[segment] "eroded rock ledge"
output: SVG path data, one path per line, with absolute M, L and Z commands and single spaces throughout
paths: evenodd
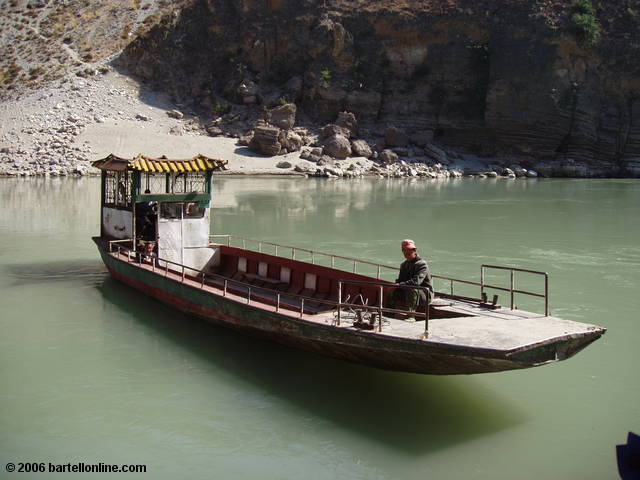
M 182 103 L 191 104 L 205 115 L 233 110 L 236 135 L 244 135 L 260 112 L 283 103 L 295 103 L 298 117 L 319 127 L 334 121 L 341 111 L 352 112 L 358 119 L 361 138 L 374 139 L 389 126 L 404 133 L 413 149 L 432 145 L 487 157 L 509 157 L 526 168 L 541 165 L 549 175 L 595 176 L 640 175 L 640 48 L 629 40 L 639 28 L 634 17 L 625 17 L 625 3 L 600 2 L 597 13 L 602 25 L 602 37 L 596 46 L 581 46 L 568 29 L 570 2 L 463 1 L 387 2 L 280 0 L 263 2 L 194 0 L 178 14 L 170 15 L 125 50 L 120 63 Z M 355 147 L 352 141 L 337 131 L 327 142 L 340 155 Z M 383 145 L 368 145 L 379 154 L 394 143 L 391 132 Z M 234 133 L 234 125 L 227 125 L 225 133 Z M 259 136 L 269 136 L 268 130 L 261 130 Z

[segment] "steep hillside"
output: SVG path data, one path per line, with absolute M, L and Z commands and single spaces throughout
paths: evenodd
M 119 52 L 131 41 L 146 32 L 163 15 L 181 6 L 185 2 L 166 0 L 59 0 L 1 0 L 0 33 L 0 98 L 15 97 L 26 92 L 37 89 L 70 72 L 76 71 L 83 75 L 83 69 L 90 67 L 93 62 L 101 62 L 106 58 Z
M 233 105 L 246 105 L 245 110 L 290 100 L 319 123 L 332 121 L 340 110 L 353 111 L 372 139 L 388 123 L 405 130 L 409 138 L 418 135 L 446 146 L 486 156 L 509 156 L 544 173 L 578 176 L 640 173 L 640 10 L 637 0 L 599 1 L 508 0 L 338 1 L 296 0 L 193 0 L 177 15 L 170 15 L 126 48 L 120 64 L 183 102 L 188 102 L 206 112 L 222 111 Z

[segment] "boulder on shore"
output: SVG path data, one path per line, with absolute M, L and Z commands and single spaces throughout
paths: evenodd
M 276 107 L 269 111 L 268 116 L 269 123 L 270 123 L 284 130 L 292 129 L 295 123 L 297 108 L 295 104 L 291 103 L 287 103 L 278 107 Z
M 271 156 L 278 155 L 282 147 L 281 143 L 278 140 L 280 129 L 271 125 L 261 125 L 256 127 L 255 127 L 253 136 L 249 144 L 251 150 L 262 154 Z
M 348 157 L 352 152 L 350 143 L 348 139 L 344 135 L 340 134 L 336 134 L 327 139 L 323 148 L 324 153 L 334 158 L 340 159 L 344 159 Z

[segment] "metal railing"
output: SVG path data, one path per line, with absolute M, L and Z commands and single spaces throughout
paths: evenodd
M 149 257 L 131 247 L 121 245 L 130 242 L 133 247 L 132 239 L 109 240 L 109 252 L 113 253 L 115 248 L 118 255 L 126 256 L 128 262 L 144 263 L 146 258 L 155 273 L 158 269 L 164 272 L 165 277 L 172 273 L 180 276 L 182 284 L 190 275 L 195 283 L 199 279 L 200 287 L 209 286 L 222 289 L 222 295 L 226 296 L 230 285 L 234 294 L 246 297 L 247 304 L 251 302 L 252 295 L 256 296 L 256 291 L 262 293 L 264 304 L 264 296 L 275 303 L 275 311 L 279 312 L 282 308 L 299 312 L 301 318 L 305 312 L 305 305 L 325 305 L 330 307 L 326 310 L 336 310 L 336 323 L 339 327 L 344 309 L 359 309 L 365 311 L 376 311 L 378 318 L 378 331 L 382 331 L 384 313 L 398 314 L 402 315 L 411 314 L 416 317 L 425 319 L 425 339 L 428 332 L 429 316 L 429 301 L 424 313 L 388 308 L 383 306 L 385 288 L 410 288 L 418 290 L 429 290 L 425 287 L 400 285 L 382 281 L 338 280 L 337 301 L 317 298 L 256 286 L 249 283 L 231 279 L 222 275 L 208 272 L 155 256 Z M 481 265 L 481 282 L 468 281 L 437 275 L 431 277 L 450 282 L 450 293 L 436 292 L 435 295 L 446 296 L 483 303 L 486 299 L 485 288 L 510 292 L 510 308 L 514 309 L 514 294 L 521 294 L 544 298 L 545 302 L 545 316 L 549 316 L 548 287 L 548 273 L 519 268 L 488 265 Z M 344 284 L 378 286 L 378 305 L 357 304 L 349 301 L 350 297 L 343 299 Z M 515 289 L 515 272 L 521 272 L 545 276 L 545 294 Z M 397 268 L 341 256 L 281 245 L 269 242 L 254 241 L 262 252 L 262 245 L 291 249 L 291 258 L 295 258 L 295 252 L 300 251 L 326 256 L 333 259 L 341 259 L 378 267 L 378 273 L 384 268 L 397 271 Z M 485 283 L 485 272 L 488 268 L 510 271 L 510 288 Z M 454 286 L 458 283 L 480 287 L 480 299 L 464 297 L 454 293 Z M 241 237 L 233 237 L 244 241 L 242 247 L 246 249 L 246 242 L 252 240 Z M 228 238 L 228 245 L 232 235 L 217 235 Z M 195 276 L 186 272 L 196 272 Z M 170 265 L 177 267 L 169 269 Z
M 446 295 L 452 297 L 458 297 L 483 303 L 486 288 L 510 292 L 510 309 L 515 309 L 514 294 L 522 294 L 545 299 L 545 316 L 549 316 L 548 273 L 520 268 L 489 265 L 481 265 L 481 282 L 458 279 L 452 277 L 435 274 L 431 277 L 449 283 L 449 293 L 441 292 L 434 292 L 438 295 Z M 336 268 L 336 260 L 342 260 L 353 264 L 352 273 L 357 273 L 357 264 L 376 267 L 376 279 L 381 281 L 381 273 L 390 271 L 397 272 L 399 268 L 380 264 L 373 262 L 306 249 L 246 238 L 244 237 L 226 234 L 218 235 L 210 235 L 210 239 L 219 238 L 226 238 L 226 246 L 232 246 L 232 240 L 240 242 L 244 250 L 252 246 L 260 253 L 264 253 L 264 246 L 271 246 L 274 250 L 274 255 L 296 260 L 296 253 L 302 252 L 310 255 L 310 263 L 315 264 L 316 257 L 325 257 L 330 259 L 331 268 Z M 545 276 L 544 294 L 515 289 L 514 272 L 523 272 Z M 511 280 L 509 288 L 505 287 L 486 284 L 484 280 L 486 269 L 498 269 L 511 271 Z M 457 295 L 454 288 L 457 284 L 477 286 L 480 290 L 479 298 L 470 298 Z M 279 255 L 282 249 L 286 250 L 287 256 Z
M 342 260 L 348 262 L 352 265 L 351 273 L 358 273 L 358 265 L 363 265 L 371 266 L 376 268 L 376 279 L 381 279 L 382 270 L 397 271 L 398 268 L 384 265 L 369 261 L 361 260 L 349 257 L 326 253 L 308 249 L 290 246 L 232 235 L 222 234 L 218 235 L 210 235 L 210 239 L 219 238 L 226 238 L 226 245 L 232 247 L 232 240 L 238 241 L 242 244 L 242 249 L 247 249 L 247 245 L 255 247 L 257 252 L 264 253 L 264 246 L 268 246 L 273 248 L 274 255 L 295 260 L 297 255 L 304 253 L 310 255 L 310 264 L 316 264 L 318 257 L 328 258 L 331 269 L 336 267 L 336 260 Z M 281 254 L 283 249 L 289 254 L 285 256 Z
M 228 278 L 222 275 L 206 272 L 169 260 L 153 256 L 147 256 L 143 253 L 120 244 L 132 240 L 118 240 L 109 242 L 109 252 L 126 257 L 128 263 L 150 264 L 153 272 L 162 272 L 166 278 L 170 274 L 179 276 L 182 284 L 186 280 L 203 289 L 205 285 L 222 290 L 222 296 L 226 297 L 229 292 L 246 299 L 247 304 L 251 303 L 252 298 L 262 303 L 274 302 L 275 312 L 280 312 L 283 308 L 288 310 L 297 311 L 301 319 L 304 315 L 306 302 L 308 312 L 312 305 L 325 305 L 330 307 L 326 310 L 335 310 L 337 317 L 336 325 L 340 325 L 341 313 L 346 309 L 361 309 L 370 310 L 375 309 L 379 314 L 379 324 L 378 331 L 382 331 L 383 313 L 402 314 L 411 314 L 417 317 L 426 319 L 425 328 L 426 334 L 428 326 L 428 309 L 424 314 L 405 310 L 384 308 L 381 302 L 376 306 L 361 305 L 350 301 L 350 297 L 342 298 L 343 284 L 350 284 L 380 286 L 380 299 L 384 298 L 383 291 L 385 287 L 405 287 L 385 282 L 377 282 L 342 280 L 338 280 L 338 301 L 323 299 L 275 290 Z M 189 271 L 196 272 L 197 276 L 189 275 Z M 422 287 L 406 287 L 408 288 L 425 289 Z
M 408 310 L 395 309 L 384 307 L 384 288 L 394 288 L 411 289 L 419 291 L 424 291 L 429 299 L 429 289 L 425 287 L 409 285 L 401 285 L 384 282 L 361 281 L 351 280 L 338 280 L 338 286 L 337 324 L 340 325 L 342 309 L 346 306 L 363 310 L 374 310 L 377 312 L 378 324 L 378 331 L 381 332 L 383 323 L 383 313 L 387 313 L 404 315 L 408 314 L 412 316 L 425 319 L 425 329 L 424 327 L 425 339 L 428 334 L 429 316 L 429 301 L 426 302 L 425 313 L 415 312 Z M 359 305 L 352 303 L 342 303 L 343 284 L 361 285 L 365 285 L 378 287 L 378 305 L 366 305 L 368 304 Z
M 549 316 L 549 290 L 548 273 L 539 271 L 510 267 L 483 264 L 481 267 L 481 279 L 480 283 L 481 291 L 481 297 L 485 298 L 484 291 L 486 287 L 495 290 L 506 291 L 510 293 L 510 308 L 513 310 L 515 306 L 514 299 L 514 295 L 517 293 L 542 298 L 544 298 L 544 304 L 545 316 Z M 526 273 L 544 276 L 544 294 L 517 289 L 515 287 L 515 273 L 518 272 Z M 510 279 L 510 284 L 509 288 L 499 286 L 491 285 L 485 283 L 485 271 L 488 269 L 492 269 L 509 271 Z
M 308 307 L 312 304 L 324 304 L 330 306 L 329 310 L 336 308 L 339 304 L 335 301 L 322 299 L 270 289 L 262 286 L 258 287 L 252 284 L 228 278 L 222 275 L 208 272 L 155 256 L 147 257 L 144 253 L 118 244 L 125 241 L 118 240 L 109 242 L 109 252 L 114 254 L 114 249 L 118 256 L 125 256 L 130 263 L 150 264 L 153 272 L 164 272 L 165 278 L 170 274 L 179 275 L 182 283 L 188 280 L 204 289 L 205 285 L 216 288 L 221 288 L 223 297 L 230 291 L 242 298 L 246 297 L 246 302 L 250 304 L 252 297 L 256 297 L 256 292 L 261 292 L 264 297 L 260 299 L 265 303 L 264 295 L 272 296 L 272 299 L 265 298 L 273 301 L 275 305 L 275 311 L 278 312 L 287 306 L 289 310 L 298 311 L 300 318 L 305 314 L 305 301 Z M 299 307 L 296 303 L 286 302 L 287 299 L 299 302 Z M 189 275 L 187 271 L 196 272 L 197 276 Z M 177 267 L 177 269 L 169 268 L 170 265 Z M 350 305 L 344 302 L 345 306 Z M 214 280 L 218 280 L 217 285 Z

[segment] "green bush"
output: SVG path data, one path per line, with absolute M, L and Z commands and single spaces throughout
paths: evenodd
M 320 72 L 320 86 L 324 88 L 329 88 L 331 79 L 332 79 L 332 73 L 330 69 L 325 69 Z
M 569 26 L 570 30 L 580 45 L 585 46 L 592 46 L 596 44 L 600 37 L 600 26 L 596 16 L 595 9 L 589 0 L 576 0 L 571 7 L 571 16 Z

